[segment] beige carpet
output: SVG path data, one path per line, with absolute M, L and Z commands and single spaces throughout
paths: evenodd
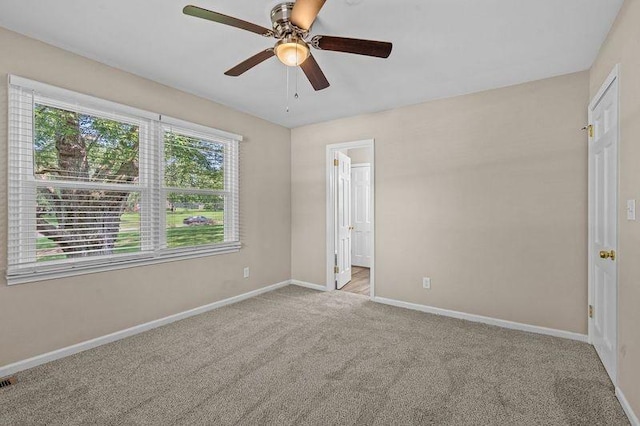
M 620 425 L 628 423 L 614 395 L 613 388 L 592 347 L 572 341 L 503 329 L 372 303 L 365 297 L 342 292 L 321 293 L 292 286 L 19 373 L 19 384 L 0 390 L 0 424 L 102 424 L 125 425 L 225 424 L 324 425 L 335 424 L 534 425 Z

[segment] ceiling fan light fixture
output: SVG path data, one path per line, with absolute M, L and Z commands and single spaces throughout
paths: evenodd
M 279 60 L 286 66 L 297 66 L 302 64 L 310 55 L 310 50 L 307 44 L 302 40 L 294 36 L 289 36 L 279 41 L 278 41 L 275 47 L 275 53 Z

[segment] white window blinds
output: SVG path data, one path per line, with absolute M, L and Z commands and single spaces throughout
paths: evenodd
M 171 248 L 226 243 L 238 241 L 238 196 L 237 145 L 233 141 L 220 138 L 212 139 L 209 135 L 177 126 L 163 125 L 164 160 L 163 196 L 167 204 L 162 247 Z M 194 232 L 191 227 L 199 227 L 198 231 Z
M 32 280 L 54 274 L 78 273 L 98 268 L 121 267 L 142 262 L 236 250 L 240 247 L 238 216 L 238 141 L 240 137 L 175 119 L 164 119 L 152 114 L 12 76 L 9 89 L 9 233 L 7 277 L 10 283 Z

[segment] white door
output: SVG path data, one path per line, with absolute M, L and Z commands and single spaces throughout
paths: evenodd
M 616 383 L 617 332 L 617 219 L 618 155 L 617 149 L 618 141 L 618 80 L 614 77 L 613 82 L 608 78 L 608 84 L 601 96 L 595 99 L 590 108 L 589 151 L 589 207 L 590 227 L 589 231 L 590 249 L 590 334 L 592 342 L 614 384 Z
M 336 286 L 339 290 L 351 280 L 351 177 L 351 161 L 349 157 L 343 153 L 337 152 L 336 157 L 337 172 L 336 173 L 337 180 L 336 225 Z
M 351 167 L 352 207 L 352 224 L 353 228 L 352 237 L 352 265 L 356 266 L 367 267 L 371 267 L 371 213 L 370 172 L 371 168 L 369 164 L 355 165 Z

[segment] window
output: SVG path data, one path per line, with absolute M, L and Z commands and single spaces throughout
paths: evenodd
M 239 250 L 238 203 L 238 136 L 175 119 L 164 117 L 35 82 L 11 76 L 9 95 L 9 233 L 7 278 L 10 284 L 61 275 L 67 275 L 199 255 Z
M 166 204 L 165 227 L 165 247 L 176 248 L 220 243 L 226 240 L 237 240 L 234 212 L 238 209 L 234 204 L 238 197 L 233 192 L 236 187 L 235 166 L 228 160 L 237 157 L 234 146 L 216 141 L 195 132 L 166 125 L 163 129 L 164 137 L 164 188 Z

